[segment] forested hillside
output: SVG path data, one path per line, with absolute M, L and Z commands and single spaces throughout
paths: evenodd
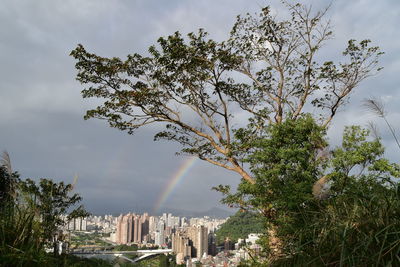
M 251 233 L 262 233 L 265 228 L 263 225 L 262 218 L 258 214 L 251 212 L 244 212 L 238 211 L 235 215 L 231 216 L 225 223 L 221 225 L 220 229 L 216 233 L 217 239 L 217 243 L 220 244 L 228 237 L 233 241 L 236 242 L 238 238 L 245 238 Z

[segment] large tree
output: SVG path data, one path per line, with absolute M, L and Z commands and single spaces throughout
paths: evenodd
M 165 130 L 156 134 L 155 139 L 174 140 L 183 145 L 183 152 L 235 172 L 248 182 L 255 183 L 255 178 L 242 166 L 242 160 L 251 149 L 241 141 L 260 135 L 267 124 L 280 124 L 288 119 L 297 120 L 309 105 L 318 110 L 316 117 L 322 127 L 327 128 L 341 106 L 345 104 L 354 88 L 363 80 L 377 71 L 377 60 L 381 53 L 377 47 L 371 47 L 369 39 L 358 42 L 351 39 L 343 53 L 344 61 L 338 62 L 321 60 L 320 49 L 332 35 L 330 24 L 324 17 L 327 10 L 315 12 L 303 5 L 284 3 L 291 13 L 290 17 L 281 20 L 272 14 L 269 7 L 263 8 L 259 14 L 239 16 L 231 31 L 230 38 L 223 43 L 207 38 L 207 33 L 202 29 L 197 33 L 189 33 L 185 39 L 179 32 L 158 39 L 158 44 L 149 48 L 148 55 L 131 54 L 126 59 L 102 57 L 86 51 L 81 44 L 70 53 L 76 60 L 77 80 L 86 86 L 82 92 L 83 98 L 99 98 L 103 100 L 99 106 L 87 111 L 85 118 L 95 118 L 107 120 L 110 126 L 133 133 L 137 128 L 156 123 L 165 125 Z M 244 124 L 234 116 L 239 112 L 246 112 L 250 122 L 246 128 L 240 128 Z

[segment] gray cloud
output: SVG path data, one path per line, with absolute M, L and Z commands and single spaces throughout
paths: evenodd
M 158 37 L 170 34 L 178 30 L 185 33 L 205 28 L 213 38 L 220 40 L 226 38 L 237 14 L 257 11 L 266 1 L 227 0 L 215 1 L 208 0 L 198 1 L 122 1 L 75 0 L 65 1 L 19 1 L 5 0 L 0 7 L 0 149 L 7 149 L 11 154 L 15 168 L 25 177 L 47 177 L 70 182 L 76 172 L 79 176 L 77 190 L 83 195 L 86 205 L 97 212 L 134 208 L 140 206 L 153 207 L 167 182 L 183 162 L 185 158 L 175 156 L 174 152 L 180 150 L 177 144 L 151 141 L 157 128 L 146 128 L 131 136 L 110 128 L 102 121 L 83 121 L 82 117 L 86 109 L 93 107 L 93 102 L 82 100 L 80 96 L 81 87 L 75 80 L 74 60 L 67 55 L 80 42 L 89 50 L 100 55 L 125 57 L 128 53 L 145 53 L 148 46 L 155 43 Z M 336 0 L 329 13 L 335 32 L 335 37 L 324 49 L 326 57 L 339 57 L 349 38 L 363 39 L 370 38 L 386 52 L 381 62 L 385 68 L 380 74 L 363 82 L 353 95 L 351 103 L 338 115 L 330 132 L 330 138 L 338 144 L 344 126 L 356 123 L 365 124 L 370 118 L 361 107 L 362 98 L 373 96 L 383 97 L 389 113 L 389 117 L 396 129 L 400 129 L 398 103 L 400 99 L 398 71 L 400 67 L 400 41 L 399 36 L 400 14 L 400 2 L 393 0 L 374 1 L 370 0 L 352 1 Z M 201 162 L 196 164 L 188 175 L 177 185 L 176 189 L 166 202 L 165 207 L 199 210 L 205 210 L 218 205 L 219 195 L 209 189 L 214 185 L 227 183 L 236 184 L 239 180 L 239 176 Z M 385 131 L 384 125 L 380 125 L 389 156 L 394 160 L 398 159 L 392 138 Z M 284 14 L 277 1 L 272 1 L 275 13 Z M 311 1 L 315 7 L 320 8 L 324 5 L 323 1 Z

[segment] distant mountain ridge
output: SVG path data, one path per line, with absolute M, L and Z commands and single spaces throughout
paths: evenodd
M 233 210 L 227 210 L 215 207 L 203 212 L 194 212 L 194 215 L 191 217 L 201 217 L 208 216 L 214 218 L 226 218 L 231 216 L 235 214 L 236 210 L 232 209 Z
M 174 216 L 194 218 L 192 217 L 202 217 L 207 216 L 213 218 L 221 219 L 229 217 L 235 214 L 237 210 L 235 209 L 226 210 L 221 208 L 215 207 L 205 211 L 191 211 L 187 210 L 170 208 L 166 208 L 156 213 L 152 213 L 152 208 L 148 207 L 134 207 L 131 209 L 122 209 L 118 211 L 106 212 L 108 211 L 99 212 L 101 211 L 92 211 L 93 215 L 100 215 L 111 214 L 115 216 L 119 216 L 121 214 L 125 214 L 130 212 L 135 213 L 142 214 L 146 212 L 153 216 L 155 215 L 159 216 L 165 213 L 170 213 Z

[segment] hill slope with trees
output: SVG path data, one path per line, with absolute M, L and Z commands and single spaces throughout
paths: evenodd
M 238 211 L 235 215 L 231 216 L 216 232 L 217 242 L 219 244 L 223 243 L 226 237 L 235 242 L 240 238 L 244 239 L 251 233 L 262 233 L 265 231 L 265 227 L 263 223 L 262 219 L 258 214 L 251 212 L 246 212 Z

